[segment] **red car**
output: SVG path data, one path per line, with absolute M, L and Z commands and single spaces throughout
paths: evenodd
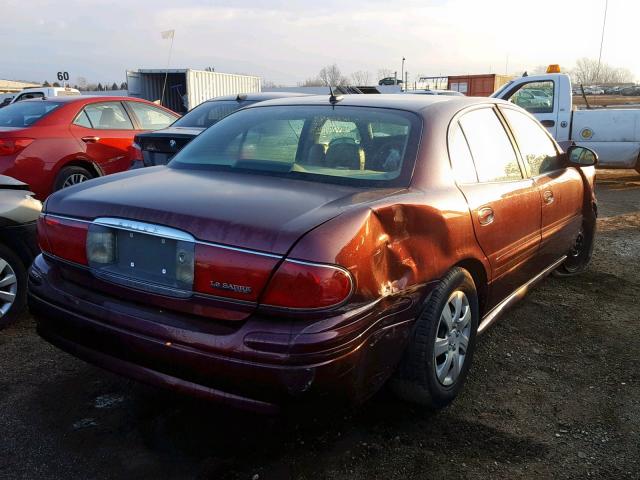
M 140 153 L 132 147 L 134 135 L 144 131 L 166 128 L 179 117 L 176 113 L 147 101 L 128 97 L 63 96 L 25 101 L 12 104 L 0 110 L 0 174 L 11 176 L 28 184 L 39 199 L 43 200 L 54 191 L 92 178 L 127 170 Z
M 472 359 L 476 338 L 547 273 L 574 274 L 584 270 L 590 260 L 595 232 L 596 205 L 593 191 L 596 157 L 590 150 L 574 146 L 563 152 L 541 124 L 521 108 L 500 100 L 448 96 L 380 95 L 349 95 L 340 97 L 301 97 L 261 102 L 230 114 L 192 140 L 167 166 L 134 170 L 69 188 L 50 196 L 37 226 L 43 254 L 35 259 L 29 278 L 29 303 L 41 336 L 74 355 L 134 379 L 250 409 L 273 411 L 290 396 L 331 393 L 357 402 L 367 398 L 389 379 L 403 398 L 436 408 L 449 404 L 461 389 Z

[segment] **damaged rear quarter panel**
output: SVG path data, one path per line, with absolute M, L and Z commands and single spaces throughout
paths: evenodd
M 426 193 L 419 190 L 405 190 L 370 204 L 363 208 L 347 211 L 306 235 L 289 254 L 290 258 L 342 265 L 352 273 L 356 283 L 356 288 L 351 303 L 365 304 L 389 296 L 395 297 L 420 289 L 429 283 L 442 277 L 448 270 L 461 261 L 470 258 L 482 261 L 484 257 L 476 242 L 467 204 L 463 196 L 454 187 Z

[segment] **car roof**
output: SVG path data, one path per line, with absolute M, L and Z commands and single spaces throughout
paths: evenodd
M 488 97 L 477 97 L 434 95 L 368 94 L 351 94 L 343 96 L 335 105 L 396 109 L 419 113 L 423 115 L 437 105 L 452 110 L 459 110 L 475 104 L 511 104 L 502 100 Z M 287 98 L 265 101 L 244 108 L 263 108 L 268 106 L 319 105 L 331 105 L 328 95 L 311 95 L 297 98 Z
M 232 95 L 226 95 L 217 97 L 207 100 L 207 102 L 226 101 L 264 101 L 274 99 L 293 97 L 310 96 L 308 93 L 294 92 L 284 92 L 280 91 L 278 92 L 256 92 L 243 94 L 243 93 Z
M 69 103 L 87 101 L 138 101 L 148 103 L 153 103 L 146 100 L 134 97 L 122 96 L 89 95 L 64 95 L 62 96 L 58 96 L 39 98 L 24 100 L 22 101 L 30 102 L 47 101 L 59 103 Z

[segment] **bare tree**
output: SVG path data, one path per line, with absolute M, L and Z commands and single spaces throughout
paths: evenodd
M 577 60 L 575 68 L 570 72 L 575 82 L 586 85 L 610 83 L 630 83 L 634 81 L 633 75 L 628 69 L 613 67 L 604 63 L 598 65 L 598 61 L 594 59 L 585 58 Z
M 370 81 L 370 74 L 368 71 L 364 71 L 360 70 L 352 73 L 351 76 L 352 81 L 354 85 L 361 86 L 365 86 L 369 85 Z
M 79 90 L 87 90 L 88 83 L 86 78 L 81 76 L 79 77 L 77 77 L 77 83 L 79 87 Z
M 319 73 L 319 77 L 325 86 L 332 86 L 347 85 L 349 82 L 348 78 L 344 77 L 336 63 L 322 68 Z
M 386 68 L 382 68 L 378 70 L 378 78 L 381 79 L 394 76 L 394 71 L 390 69 Z

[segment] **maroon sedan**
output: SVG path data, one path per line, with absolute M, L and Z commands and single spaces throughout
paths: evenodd
M 180 116 L 171 111 L 147 101 L 128 97 L 60 96 L 17 102 L 0 110 L 0 174 L 8 175 L 28 184 L 39 199 L 43 200 L 53 191 L 96 177 L 127 170 L 141 153 L 132 147 L 134 136 L 139 132 L 165 128 Z
M 322 392 L 362 402 L 391 378 L 394 389 L 406 399 L 436 408 L 449 404 L 460 391 L 472 360 L 476 336 L 541 278 L 555 270 L 564 275 L 583 271 L 591 256 L 596 210 L 593 188 L 595 154 L 576 146 L 564 153 L 535 119 L 518 107 L 499 100 L 439 96 L 357 95 L 344 97 L 302 97 L 264 102 L 231 114 L 193 140 L 166 166 L 131 171 L 68 188 L 50 197 L 38 225 L 42 253 L 30 271 L 30 305 L 43 338 L 78 357 L 140 381 L 254 410 L 273 411 L 289 397 Z

